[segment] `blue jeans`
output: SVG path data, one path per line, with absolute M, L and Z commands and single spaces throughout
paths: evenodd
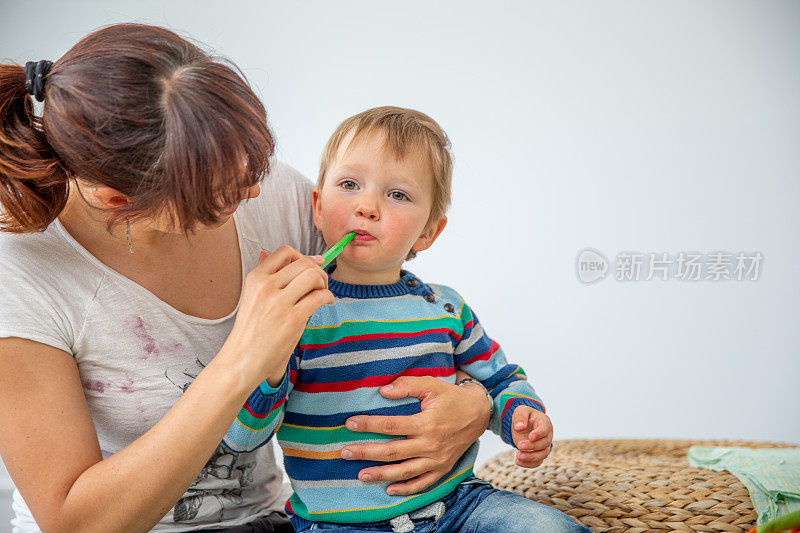
M 440 516 L 421 518 L 412 518 L 399 527 L 397 520 L 352 524 L 345 524 L 322 522 L 311 522 L 295 515 L 289 515 L 296 532 L 315 531 L 335 533 L 389 532 L 438 533 L 452 532 L 473 533 L 592 533 L 589 529 L 575 523 L 570 517 L 554 508 L 529 500 L 523 496 L 493 488 L 490 484 L 475 477 L 471 477 L 458 485 L 455 491 L 442 500 L 444 511 Z

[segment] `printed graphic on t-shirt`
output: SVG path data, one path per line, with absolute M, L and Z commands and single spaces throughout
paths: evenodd
M 256 463 L 251 454 L 237 454 L 219 445 L 187 492 L 176 504 L 173 509 L 173 522 L 190 522 L 198 519 L 224 522 L 226 509 L 235 509 L 243 503 L 242 491 L 253 483 Z M 184 393 L 189 386 L 206 365 L 196 358 L 195 364 L 177 375 L 170 376 L 170 372 L 166 371 L 164 376 Z M 241 461 L 243 457 L 250 459 L 249 461 Z

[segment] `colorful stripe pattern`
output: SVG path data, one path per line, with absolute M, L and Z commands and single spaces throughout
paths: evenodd
M 434 376 L 453 384 L 456 370 L 460 368 L 488 387 L 494 401 L 490 428 L 513 446 L 511 427 L 512 411 L 520 404 L 544 411 L 544 407 L 519 366 L 507 364 L 502 348 L 486 335 L 477 317 L 456 292 L 448 287 L 425 284 L 404 270 L 398 283 L 384 286 L 353 286 L 330 279 L 330 288 L 336 298 L 335 304 L 322 307 L 312 316 L 290 361 L 285 379 L 276 389 L 263 384 L 249 397 L 222 442 L 234 452 L 247 452 L 267 443 L 277 428 L 278 441 L 283 450 L 286 471 L 295 490 L 286 509 L 308 520 L 344 523 L 357 523 L 385 520 L 422 507 L 443 498 L 471 473 L 477 451 L 477 442 L 459 459 L 453 469 L 433 486 L 412 496 L 391 496 L 385 493 L 387 483 L 365 483 L 358 480 L 359 470 L 382 463 L 370 461 L 346 461 L 340 458 L 340 449 L 349 444 L 390 442 L 403 436 L 353 432 L 345 428 L 346 419 L 355 414 L 408 415 L 421 411 L 418 398 L 386 399 L 377 390 L 400 376 Z

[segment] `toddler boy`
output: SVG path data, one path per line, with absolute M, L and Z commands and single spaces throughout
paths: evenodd
M 337 301 L 318 310 L 310 319 L 298 345 L 289 359 L 287 375 L 275 389 L 265 382 L 250 397 L 222 442 L 235 452 L 247 452 L 267 442 L 276 428 L 294 493 L 286 506 L 297 532 L 313 527 L 346 531 L 460 531 L 587 531 L 558 511 L 509 492 L 498 490 L 471 475 L 479 443 L 474 443 L 449 472 L 430 487 L 412 496 L 387 495 L 386 484 L 360 481 L 358 471 L 377 462 L 343 460 L 339 454 L 344 445 L 395 440 L 397 436 L 349 431 L 344 422 L 355 414 L 408 415 L 421 411 L 418 398 L 386 399 L 378 390 L 401 375 L 433 376 L 454 384 L 457 369 L 467 373 L 489 390 L 493 412 L 489 426 L 507 443 L 534 451 L 518 452 L 517 465 L 534 466 L 529 453 L 548 453 L 553 429 L 541 402 L 519 366 L 508 364 L 499 345 L 487 336 L 473 311 L 452 288 L 427 283 L 401 268 L 405 260 L 430 247 L 446 225 L 452 169 L 448 138 L 436 122 L 419 111 L 383 106 L 350 117 L 339 126 L 325 147 L 313 203 L 315 222 L 329 246 L 354 230 L 357 235 L 328 269 L 330 289 Z

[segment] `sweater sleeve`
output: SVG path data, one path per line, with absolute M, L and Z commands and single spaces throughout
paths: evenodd
M 531 385 L 527 382 L 525 373 L 520 366 L 508 363 L 501 347 L 487 335 L 474 312 L 464 303 L 461 309 L 461 319 L 463 326 L 463 333 L 454 351 L 455 367 L 467 373 L 486 387 L 493 399 L 493 411 L 489 426 L 492 431 L 496 433 L 507 443 L 513 446 L 512 419 L 513 413 L 517 406 L 526 405 L 545 413 L 545 409 L 541 400 Z
M 253 392 L 248 398 L 223 438 L 222 443 L 225 447 L 237 453 L 250 452 L 264 445 L 271 439 L 283 420 L 286 400 L 293 387 L 297 368 L 298 349 L 296 347 L 289 361 L 286 372 L 280 384 L 275 389 L 264 380 Z

